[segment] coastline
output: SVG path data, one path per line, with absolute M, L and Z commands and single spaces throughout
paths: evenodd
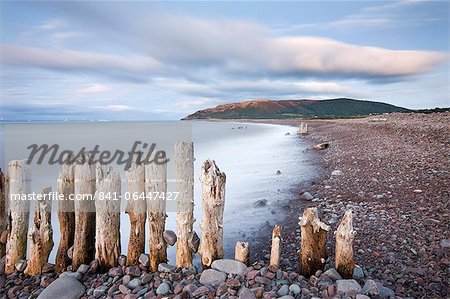
M 354 298 L 401 298 L 446 298 L 449 293 L 450 238 L 449 233 L 449 171 L 445 168 L 449 155 L 449 139 L 441 139 L 449 133 L 450 113 L 424 115 L 394 114 L 360 119 L 308 120 L 309 133 L 302 137 L 311 149 L 304 150 L 307 162 L 315 162 L 315 174 L 311 180 L 291 183 L 295 199 L 270 207 L 278 220 L 277 225 L 283 226 L 281 266 L 278 270 L 267 266 L 272 227 L 264 224 L 259 233 L 250 237 L 251 265 L 240 274 L 222 274 L 217 277 L 207 277 L 212 272 L 204 271 L 198 274 L 196 269 L 179 269 L 161 263 L 157 273 L 148 271 L 148 256 L 144 254 L 139 258 L 139 265 L 126 266 L 126 257 L 121 256 L 117 266 L 104 273 L 99 273 L 97 259 L 73 272 L 54 273 L 52 265 L 47 264 L 43 274 L 31 278 L 23 274 L 22 263 L 15 264 L 17 271 L 7 276 L 0 272 L 0 298 L 35 298 L 40 294 L 61 290 L 71 293 L 78 292 L 73 298 L 222 298 L 271 298 L 282 297 L 286 299 L 319 297 Z M 330 225 L 327 243 L 327 259 L 324 271 L 319 270 L 310 278 L 299 275 L 297 251 L 300 246 L 300 233 L 298 219 L 305 207 L 318 207 L 320 219 Z M 358 289 L 346 290 L 340 278 L 334 278 L 334 232 L 346 209 L 353 209 L 353 225 L 357 232 L 354 242 L 354 259 L 361 272 L 353 272 Z M 269 120 L 271 124 L 299 126 L 300 121 Z M 313 145 L 327 141 L 331 147 L 320 151 L 312 150 Z M 330 174 L 339 169 L 339 176 Z M 215 278 L 214 284 L 204 281 Z M 295 180 L 287 175 L 285 180 Z M 304 196 L 305 191 L 313 196 Z M 68 287 L 68 281 L 74 285 Z
M 302 184 L 298 189 L 298 199 L 290 201 L 285 209 L 286 217 L 280 217 L 280 224 L 284 227 L 283 258 L 285 264 L 291 264 L 295 270 L 300 237 L 298 219 L 305 207 L 318 207 L 321 219 L 331 226 L 327 244 L 327 251 L 330 255 L 326 268 L 334 265 L 334 241 L 333 234 L 346 209 L 353 209 L 354 225 L 357 232 L 354 243 L 354 256 L 356 264 L 363 268 L 365 277 L 377 280 L 393 290 L 397 296 L 435 298 L 446 297 L 449 293 L 449 278 L 450 252 L 449 248 L 450 226 L 448 219 L 450 174 L 447 169 L 449 152 L 449 141 L 441 138 L 449 134 L 450 113 L 428 114 L 400 114 L 399 113 L 358 119 L 318 120 L 304 120 L 308 125 L 309 133 L 303 137 L 311 146 L 328 141 L 330 148 L 320 151 L 311 151 L 311 157 L 317 164 L 318 175 L 313 181 Z M 242 122 L 281 124 L 298 126 L 301 120 L 242 120 Z M 301 198 L 304 192 L 310 192 L 314 198 L 311 202 Z M 342 175 L 331 175 L 332 170 L 340 170 Z M 267 245 L 262 256 L 271 250 Z

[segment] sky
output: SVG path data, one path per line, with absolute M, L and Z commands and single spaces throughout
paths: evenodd
M 225 103 L 257 99 L 322 99 L 342 97 L 379 101 L 414 109 L 450 106 L 449 1 L 402 0 L 398 1 L 263 1 L 208 2 L 84 1 L 0 1 L 0 117 L 4 120 L 173 120 L 202 109 Z

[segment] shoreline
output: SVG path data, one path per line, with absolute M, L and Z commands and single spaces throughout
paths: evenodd
M 205 282 L 208 271 L 197 273 L 197 269 L 182 270 L 165 264 L 154 273 L 148 272 L 148 256 L 144 255 L 141 264 L 127 267 L 122 257 L 118 266 L 103 274 L 97 273 L 98 260 L 75 271 L 57 275 L 49 264 L 44 274 L 27 278 L 20 269 L 8 276 L 0 275 L 0 298 L 35 298 L 44 291 L 55 289 L 55 284 L 64 289 L 60 284 L 69 279 L 83 298 L 225 298 L 269 298 L 282 297 L 286 299 L 320 297 L 356 298 L 446 298 L 449 293 L 450 240 L 449 209 L 449 171 L 445 168 L 449 155 L 449 140 L 441 138 L 449 132 L 450 112 L 437 115 L 402 115 L 396 114 L 362 119 L 305 121 L 309 127 L 309 133 L 302 137 L 311 149 L 305 152 L 306 159 L 316 165 L 316 173 L 311 180 L 292 183 L 293 200 L 269 207 L 277 213 L 278 225 L 283 226 L 281 265 L 280 270 L 268 267 L 272 226 L 266 225 L 250 240 L 251 264 L 240 274 L 221 274 L 216 286 Z M 300 247 L 300 232 L 298 218 L 306 207 L 317 207 L 322 221 L 330 225 L 327 243 L 327 259 L 324 271 L 319 270 L 309 278 L 299 275 L 297 251 Z M 359 266 L 353 276 L 358 289 L 347 291 L 334 275 L 334 232 L 346 209 L 353 209 L 353 224 L 357 233 L 353 245 L 355 263 Z M 319 151 L 312 150 L 312 146 L 322 142 L 330 142 L 330 148 Z M 299 122 L 271 120 L 271 124 L 298 126 Z
M 289 244 L 299 244 L 298 217 L 306 206 L 318 207 L 320 218 L 332 227 L 328 235 L 327 252 L 332 253 L 327 262 L 327 267 L 334 266 L 333 234 L 346 208 L 351 208 L 354 213 L 354 226 L 357 231 L 354 243 L 354 261 L 363 268 L 364 276 L 381 282 L 393 290 L 397 296 L 434 298 L 447 297 L 449 293 L 449 276 L 450 254 L 449 250 L 450 226 L 448 221 L 450 176 L 445 167 L 449 155 L 448 140 L 441 138 L 449 134 L 450 113 L 433 114 L 393 114 L 356 119 L 320 120 L 304 120 L 308 125 L 309 133 L 303 137 L 312 145 L 324 142 L 330 142 L 330 148 L 312 154 L 319 173 L 312 184 L 299 184 L 298 199 L 290 201 L 287 215 L 279 224 L 284 226 L 283 258 L 296 261 L 296 247 Z M 298 126 L 301 120 L 255 120 L 255 122 Z M 311 201 L 302 199 L 303 192 L 310 192 L 315 198 Z M 333 170 L 341 170 L 341 175 L 330 175 Z

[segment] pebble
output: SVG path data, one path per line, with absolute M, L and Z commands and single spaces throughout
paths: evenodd
M 239 299 L 256 299 L 256 297 L 254 293 L 250 290 L 248 288 L 244 288 L 240 290 L 239 295 Z
M 108 289 L 108 287 L 106 286 L 101 286 L 93 290 L 93 296 L 96 298 L 98 298 L 104 294 Z
M 134 277 L 139 277 L 141 275 L 141 271 L 139 267 L 135 265 L 131 266 L 130 266 L 126 268 L 125 272 L 126 274 L 131 276 Z
M 209 288 L 205 286 L 201 286 L 201 287 L 195 289 L 192 293 L 193 296 L 195 297 L 199 297 L 204 296 L 208 294 L 209 294 Z
M 81 273 L 83 275 L 89 270 L 89 266 L 85 264 L 82 264 L 82 266 L 81 264 L 77 270 L 77 272 Z
M 289 287 L 289 291 L 293 293 L 291 294 L 297 295 L 301 293 L 301 289 L 299 285 L 295 284 L 291 284 Z
M 23 272 L 26 269 L 27 265 L 27 261 L 25 260 L 21 260 L 17 261 L 15 265 L 15 269 L 19 272 Z
M 342 175 L 342 171 L 340 170 L 336 170 L 332 171 L 331 175 L 334 176 L 338 176 Z
M 170 265 L 166 263 L 160 263 L 158 266 L 158 272 L 161 272 L 168 273 L 172 272 L 176 270 L 176 267 L 172 265 Z
M 281 297 L 289 294 L 289 289 L 288 285 L 282 285 L 280 289 L 277 292 L 278 296 L 280 296 Z
M 129 289 L 133 289 L 141 285 L 142 282 L 140 278 L 133 278 L 129 283 L 128 281 L 127 286 Z
M 126 266 L 127 261 L 127 257 L 124 255 L 120 255 L 118 259 L 118 262 L 119 266 L 123 266 L 122 267 Z
M 188 241 L 189 246 L 190 250 L 194 253 L 197 253 L 200 243 L 200 239 L 196 232 L 194 231 L 191 235 Z
M 353 279 L 348 279 L 344 280 L 337 280 L 336 282 L 336 286 L 337 294 L 340 295 L 346 295 L 359 293 L 361 291 L 361 287 L 357 281 Z
M 334 281 L 339 280 L 343 279 L 342 278 L 340 274 L 335 270 L 337 269 L 331 268 L 329 269 L 323 273 L 323 274 L 327 276 Z
M 156 291 L 156 294 L 159 295 L 165 295 L 169 294 L 171 289 L 169 285 L 168 284 L 164 282 L 165 283 L 161 283 L 158 287 Z
M 149 256 L 146 254 L 141 254 L 139 258 L 139 263 L 145 267 L 148 267 L 149 265 Z
M 175 232 L 171 230 L 165 230 L 163 233 L 163 237 L 167 245 L 172 246 L 177 242 L 177 236 Z
M 355 266 L 354 270 L 353 268 L 353 273 L 352 277 L 357 280 L 360 279 L 364 278 L 364 272 L 362 268 L 358 266 Z
M 216 286 L 216 287 L 222 283 L 225 282 L 227 275 L 223 272 L 218 271 L 213 269 L 208 269 L 203 271 L 200 277 L 200 283 L 204 285 L 209 285 Z
M 311 194 L 310 192 L 304 192 L 301 196 L 302 199 L 310 201 L 311 200 L 314 198 Z

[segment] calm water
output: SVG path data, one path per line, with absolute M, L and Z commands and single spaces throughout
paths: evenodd
M 297 196 L 291 192 L 293 187 L 300 182 L 307 180 L 312 172 L 312 167 L 307 161 L 303 152 L 306 147 L 296 133 L 296 128 L 277 125 L 226 123 L 192 122 L 192 137 L 194 141 L 195 161 L 195 221 L 194 230 L 201 236 L 199 225 L 201 218 L 201 187 L 199 177 L 201 164 L 206 158 L 215 160 L 220 169 L 227 174 L 225 211 L 224 216 L 224 235 L 225 257 L 232 257 L 234 253 L 234 245 L 237 240 L 245 241 L 256 234 L 261 226 L 268 222 L 271 226 L 276 223 L 275 215 L 270 211 L 282 203 Z M 33 174 L 32 191 L 39 192 L 43 186 L 51 186 L 56 190 L 57 169 Z M 121 230 L 122 252 L 126 253 L 130 227 L 128 216 L 121 212 Z M 53 263 L 60 236 L 55 203 L 52 217 L 55 246 L 50 258 Z M 175 213 L 173 208 L 168 208 L 166 227 L 175 231 Z M 175 247 L 168 248 L 169 262 L 175 264 Z M 260 208 L 254 207 L 254 202 L 262 199 L 267 200 L 268 206 Z M 126 139 L 123 132 L 113 138 L 117 140 Z M 122 192 L 126 191 L 126 182 L 123 180 Z M 290 131 L 291 135 L 285 136 L 286 132 Z M 276 174 L 278 170 L 282 171 L 280 175 Z M 98 124 L 105 127 L 109 124 Z M 122 171 L 122 179 L 125 177 Z

